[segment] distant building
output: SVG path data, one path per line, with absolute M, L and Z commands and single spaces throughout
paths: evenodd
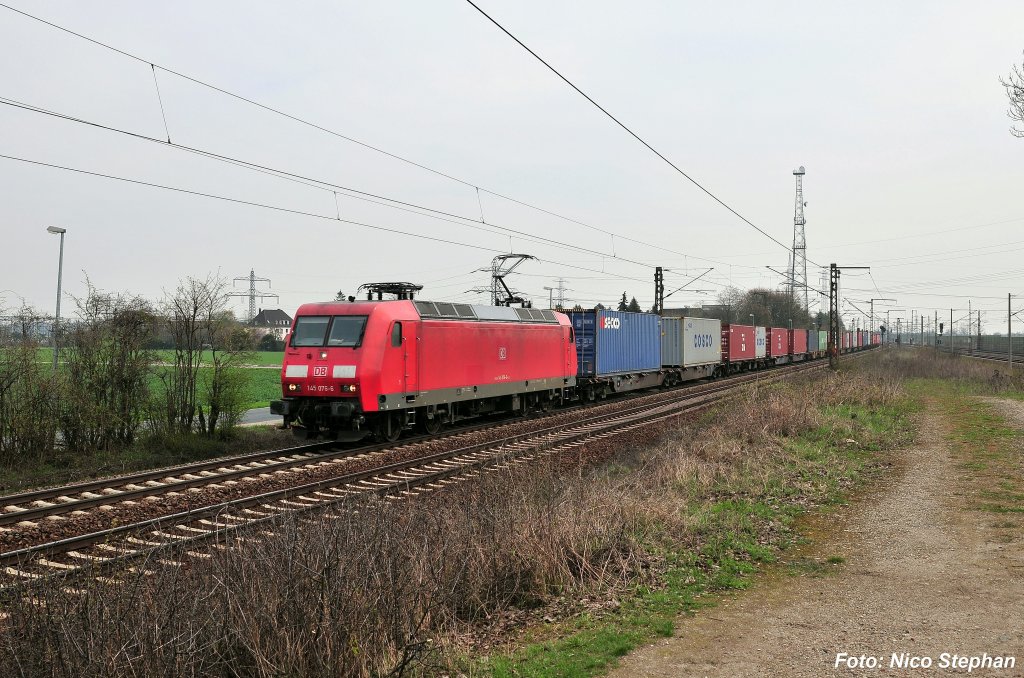
M 260 309 L 256 316 L 251 320 L 249 324 L 252 328 L 253 333 L 260 337 L 271 333 L 277 340 L 283 340 L 285 336 L 288 332 L 292 323 L 292 319 L 287 313 L 280 309 Z

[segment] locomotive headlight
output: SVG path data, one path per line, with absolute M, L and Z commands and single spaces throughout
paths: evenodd
M 320 354 L 320 358 L 323 359 L 327 359 L 328 355 L 327 351 L 321 351 Z
M 289 392 L 295 392 L 299 390 L 299 386 L 297 384 L 293 383 L 289 383 L 287 387 Z

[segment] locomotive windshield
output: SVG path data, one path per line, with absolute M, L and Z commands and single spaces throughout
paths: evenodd
M 292 335 L 291 345 L 295 347 L 316 347 L 323 346 L 328 325 L 330 318 L 326 316 L 305 316 L 297 318 L 295 329 Z
M 360 345 L 367 318 L 367 316 L 303 316 L 297 319 L 291 342 L 292 347 L 356 347 Z
M 355 347 L 360 344 L 364 328 L 367 320 L 367 316 L 334 316 L 327 345 L 331 347 Z

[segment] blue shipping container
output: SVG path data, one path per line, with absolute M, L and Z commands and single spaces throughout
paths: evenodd
M 819 339 L 820 337 L 819 332 L 813 330 L 808 332 L 808 352 L 813 353 L 817 352 L 823 349 L 819 349 Z
M 602 310 L 598 311 L 578 311 L 566 312 L 572 322 L 575 338 L 578 361 L 578 376 L 583 377 L 598 377 L 629 373 L 657 371 L 661 368 L 661 338 L 660 317 L 653 314 Z

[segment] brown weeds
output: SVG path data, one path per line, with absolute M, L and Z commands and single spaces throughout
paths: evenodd
M 238 544 L 223 544 L 207 558 L 192 558 L 180 567 L 148 563 L 149 575 L 119 575 L 120 585 L 75 582 L 75 593 L 55 584 L 7 604 L 0 643 L 0 662 L 4 675 L 101 676 L 201 675 L 206 676 L 367 676 L 440 671 L 451 647 L 464 647 L 502 625 L 515 610 L 521 619 L 561 598 L 577 602 L 585 596 L 609 599 L 638 582 L 656 586 L 664 548 L 699 547 L 702 537 L 694 523 L 697 510 L 726 496 L 760 496 L 783 479 L 793 460 L 782 439 L 826 424 L 820 404 L 891 402 L 898 393 L 895 382 L 862 375 L 845 376 L 750 388 L 699 424 L 684 422 L 594 442 L 565 455 L 534 464 L 497 469 L 412 501 L 361 499 L 313 519 L 288 518 Z

